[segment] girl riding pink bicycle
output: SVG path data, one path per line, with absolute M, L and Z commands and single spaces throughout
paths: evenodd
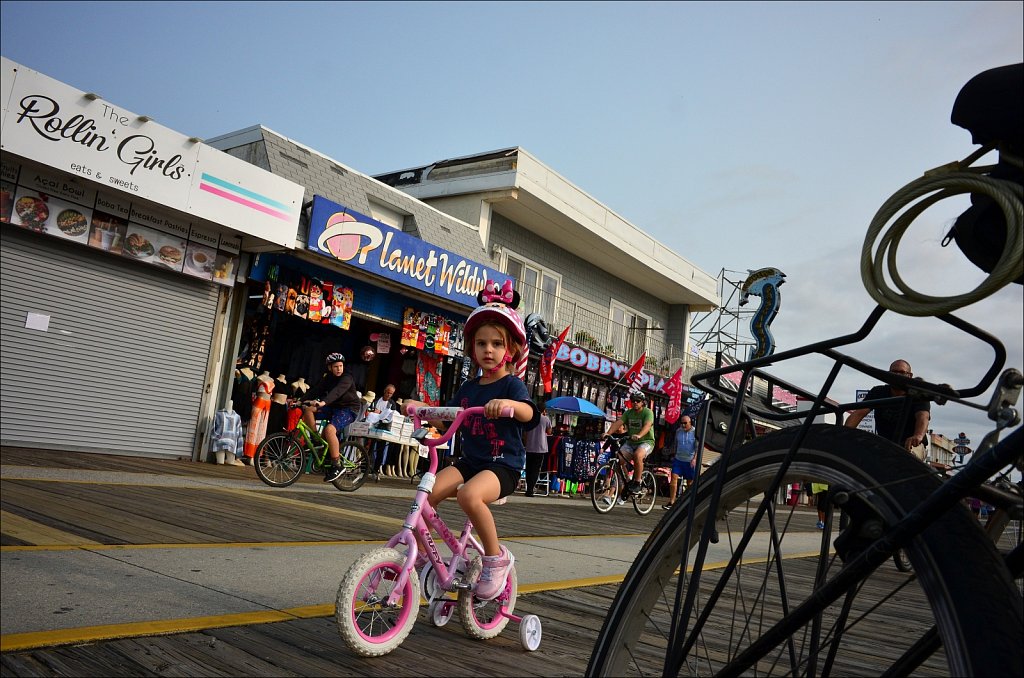
M 484 373 L 460 386 L 449 407 L 433 408 L 416 401 L 406 403 L 406 411 L 419 426 L 414 436 L 428 447 L 429 469 L 423 476 L 402 528 L 385 546 L 366 553 L 351 566 L 339 586 L 336 615 L 343 640 L 356 652 L 367 657 L 385 654 L 400 645 L 414 624 L 422 590 L 428 601 L 431 619 L 437 627 L 447 623 L 458 606 L 464 629 L 476 639 L 496 637 L 510 620 L 520 623 L 520 641 L 530 651 L 538 648 L 541 635 L 540 620 L 534 615 L 516 616 L 517 578 L 512 554 L 501 544 L 488 504 L 511 494 L 526 463 L 522 431 L 538 424 L 539 414 L 518 374 L 525 370 L 527 343 L 523 323 L 511 306 L 519 300 L 508 281 L 501 290 L 490 281 L 478 297 L 482 305 L 469 316 L 465 331 L 467 347 L 473 361 Z M 467 517 L 462 533 L 457 538 L 434 509 L 441 501 L 454 495 Z M 454 465 L 437 472 L 437 446 L 449 440 L 462 428 L 462 456 Z M 423 425 L 425 420 L 436 425 L 445 420 L 454 422 L 440 438 L 428 439 Z M 431 530 L 452 553 L 446 558 L 440 555 Z M 479 540 L 472 534 L 475 526 Z
M 460 507 L 475 526 L 484 548 L 483 569 L 475 590 L 476 596 L 483 600 L 494 599 L 501 591 L 515 558 L 499 541 L 496 527 L 488 505 L 513 493 L 526 462 L 526 453 L 521 434 L 539 424 L 539 411 L 533 403 L 521 378 L 526 366 L 528 342 L 522 319 L 513 309 L 518 305 L 519 297 L 508 280 L 500 290 L 493 281 L 489 281 L 477 297 L 481 305 L 470 314 L 465 326 L 466 345 L 474 364 L 482 370 L 482 376 L 465 381 L 448 405 L 465 408 L 484 406 L 484 416 L 469 417 L 464 428 L 461 459 L 439 472 L 428 503 L 435 508 L 443 500 L 455 496 Z M 406 411 L 426 405 L 416 401 L 406 401 Z M 505 408 L 512 408 L 512 419 L 500 419 Z

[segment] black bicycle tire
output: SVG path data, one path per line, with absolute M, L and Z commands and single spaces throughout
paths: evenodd
M 641 475 L 640 480 L 641 485 L 648 485 L 650 489 L 651 493 L 649 497 L 644 493 L 632 495 L 632 504 L 637 514 L 642 515 L 649 515 L 657 501 L 657 483 L 654 474 L 648 470 L 644 470 Z M 643 498 L 647 503 L 642 507 L 639 500 Z
M 358 490 L 366 481 L 369 471 L 369 460 L 366 448 L 360 443 L 353 441 L 342 441 L 341 444 L 340 454 L 347 458 L 346 449 L 354 449 L 358 450 L 359 456 L 359 461 L 355 463 L 361 467 L 361 472 L 350 482 L 351 475 L 343 475 L 331 483 L 340 491 L 350 492 Z
M 258 477 L 269 486 L 277 488 L 287 487 L 295 483 L 304 472 L 307 456 L 307 451 L 304 445 L 295 440 L 290 432 L 279 431 L 269 435 L 258 445 L 253 458 L 253 466 Z M 284 442 L 286 446 L 296 446 L 299 451 L 299 465 L 294 474 L 286 481 L 277 481 L 270 478 L 266 475 L 261 459 L 268 448 L 280 442 Z
M 600 466 L 595 473 L 590 483 L 590 493 L 593 507 L 599 514 L 606 514 L 614 508 L 617 502 L 621 489 L 621 484 L 618 480 L 615 467 L 610 461 Z M 598 478 L 603 477 L 611 478 L 614 483 L 614 488 L 612 491 L 611 504 L 602 507 L 599 503 L 598 494 L 604 495 L 606 493 L 598 490 Z
M 1011 577 L 994 546 L 967 510 L 958 505 L 937 518 L 932 525 L 906 545 L 922 588 L 943 641 L 951 675 L 1022 675 L 1024 652 L 1020 643 L 1024 627 L 1020 600 Z M 600 631 L 587 668 L 587 676 L 637 674 L 628 654 L 641 657 L 640 636 L 663 592 L 658 579 L 672 580 L 680 559 L 690 505 L 696 496 L 697 510 L 690 548 L 699 541 L 716 472 L 702 474 L 694 491 L 689 489 L 657 526 L 637 556 L 610 607 Z M 876 436 L 856 430 L 827 425 L 812 425 L 786 479 L 819 478 L 862 490 L 855 498 L 898 516 L 913 509 L 940 484 L 927 467 L 900 448 Z M 733 503 L 730 492 L 755 491 L 760 476 L 773 477 L 798 431 L 788 429 L 753 440 L 729 455 L 722 502 Z M 661 675 L 666 666 L 656 664 L 646 672 Z M 688 655 L 682 666 L 684 670 L 695 671 Z M 722 507 L 716 515 L 720 522 L 730 514 Z M 880 568 L 858 584 L 870 581 L 886 568 Z

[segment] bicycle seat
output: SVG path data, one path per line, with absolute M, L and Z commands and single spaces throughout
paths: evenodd
M 974 144 L 985 145 L 990 143 L 999 144 L 1018 156 L 1024 146 L 1024 127 L 1020 124 L 1024 116 L 1024 63 L 990 69 L 975 76 L 962 87 L 954 103 L 951 115 L 951 122 L 970 131 Z
M 965 84 L 956 98 L 951 115 L 951 123 L 971 131 L 973 143 L 984 145 L 992 144 L 998 147 L 1001 155 L 996 166 L 989 174 L 992 178 L 1024 184 L 1024 173 L 1001 157 L 1005 153 L 1020 158 L 1024 149 L 1024 127 L 1020 122 L 1024 117 L 1024 63 L 991 69 L 980 73 Z M 1007 237 L 1006 218 L 1003 211 L 993 199 L 985 195 L 971 193 L 971 206 L 958 217 L 949 234 L 967 258 L 977 267 L 988 273 L 992 272 L 1004 250 Z M 1024 275 L 1013 281 L 1024 285 Z

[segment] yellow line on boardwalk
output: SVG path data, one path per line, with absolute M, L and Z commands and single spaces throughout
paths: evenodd
M 9 634 L 0 636 L 0 652 L 23 651 L 37 648 L 125 638 L 200 631 L 210 629 L 332 616 L 334 612 L 334 604 L 298 607 L 280 611 L 274 610 L 167 620 L 83 627 L 50 631 Z
M 86 545 L 100 545 L 100 543 L 74 534 L 50 527 L 6 511 L 0 511 L 0 528 L 4 534 L 34 545 L 57 546 L 65 546 L 70 547 Z

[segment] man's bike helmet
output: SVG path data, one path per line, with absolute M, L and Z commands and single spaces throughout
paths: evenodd
M 326 367 L 329 368 L 335 363 L 339 362 L 343 363 L 345 362 L 345 358 L 343 354 L 339 352 L 332 352 L 326 357 L 325 362 Z
M 467 353 L 473 357 L 471 342 L 477 329 L 485 323 L 495 323 L 505 327 L 510 334 L 512 341 L 518 345 L 513 355 L 511 346 L 506 354 L 505 361 L 514 363 L 513 373 L 521 379 L 525 377 L 528 355 L 528 340 L 523 320 L 515 310 L 520 300 L 519 294 L 512 289 L 512 282 L 507 279 L 502 287 L 492 280 L 488 280 L 484 287 L 478 294 L 477 299 L 480 304 L 468 317 L 464 329 Z

